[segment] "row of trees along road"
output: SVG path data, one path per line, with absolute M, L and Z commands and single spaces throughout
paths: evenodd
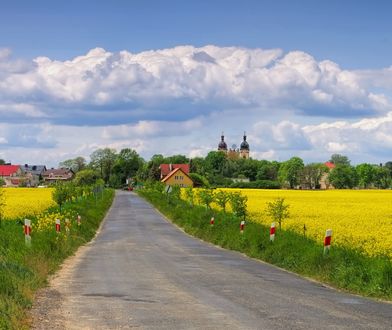
M 115 187 L 120 187 L 126 184 L 126 180 L 131 178 L 136 182 L 156 181 L 160 180 L 160 171 L 159 166 L 164 163 L 169 164 L 190 163 L 191 177 L 197 186 L 220 186 L 246 188 L 292 188 L 315 189 L 319 188 L 321 178 L 327 176 L 330 184 L 339 189 L 344 188 L 391 188 L 392 182 L 392 161 L 377 165 L 364 163 L 352 167 L 349 159 L 345 155 L 335 154 L 328 160 L 336 166 L 330 171 L 324 163 L 311 163 L 307 164 L 299 157 L 293 157 L 284 162 L 250 159 L 229 159 L 224 153 L 217 151 L 210 151 L 206 157 L 196 157 L 191 159 L 183 155 L 175 155 L 168 157 L 159 154 L 152 156 L 150 160 L 146 161 L 134 150 L 126 148 L 118 152 L 114 149 L 105 148 L 95 150 L 90 156 L 89 164 L 82 156 L 62 161 L 58 166 L 71 168 L 76 174 L 75 180 L 78 185 L 90 185 L 100 178 L 108 185 Z M 234 182 L 232 178 L 249 179 L 251 182 Z M 4 160 L 0 159 L 0 164 L 5 164 Z

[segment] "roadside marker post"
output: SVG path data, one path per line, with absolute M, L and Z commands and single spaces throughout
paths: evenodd
M 274 221 L 271 225 L 270 230 L 270 241 L 273 242 L 274 242 L 276 228 L 275 227 L 275 223 Z
M 210 225 L 213 226 L 214 226 L 214 217 L 211 217 L 210 221 Z
M 27 219 L 25 219 L 24 222 L 24 228 L 25 242 L 26 246 L 30 246 L 31 244 L 31 220 Z
M 78 213 L 77 220 L 77 225 L 80 226 L 81 226 L 81 217 Z
M 332 234 L 332 229 L 327 229 L 326 232 L 324 240 L 324 254 L 328 254 L 330 250 Z
M 55 226 L 57 234 L 58 233 L 60 233 L 61 229 L 61 224 L 60 219 L 56 219 Z
M 68 234 L 70 230 L 70 223 L 69 219 L 65 219 L 65 229 L 67 233 Z
M 240 233 L 243 234 L 244 229 L 245 225 L 245 221 L 241 221 L 240 226 Z

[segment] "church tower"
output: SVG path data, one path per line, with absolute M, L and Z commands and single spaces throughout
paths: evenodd
M 227 145 L 225 141 L 224 140 L 224 134 L 222 131 L 221 140 L 218 146 L 218 151 L 222 151 L 226 153 L 227 153 Z
M 244 132 L 243 140 L 240 146 L 240 158 L 249 159 L 249 145 L 247 141 L 246 140 L 246 132 Z

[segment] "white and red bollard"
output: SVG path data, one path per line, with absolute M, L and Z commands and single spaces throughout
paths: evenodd
M 245 221 L 241 221 L 240 226 L 240 232 L 242 235 L 245 227 Z
M 330 249 L 331 243 L 332 233 L 332 229 L 327 229 L 326 232 L 324 240 L 324 254 L 328 254 Z
M 214 217 L 211 217 L 210 221 L 210 225 L 213 226 L 214 226 Z
M 276 228 L 275 227 L 275 223 L 274 221 L 271 225 L 270 230 L 270 241 L 273 242 L 274 242 Z
M 77 220 L 77 225 L 80 226 L 81 226 L 81 217 L 78 213 Z
M 61 224 L 60 219 L 56 219 L 55 224 L 56 232 L 59 233 L 60 233 L 61 229 Z
M 70 230 L 70 220 L 69 219 L 65 219 L 65 229 L 67 233 L 68 234 Z
M 30 246 L 31 242 L 31 221 L 29 219 L 25 219 L 24 222 L 24 226 L 25 244 L 28 246 Z

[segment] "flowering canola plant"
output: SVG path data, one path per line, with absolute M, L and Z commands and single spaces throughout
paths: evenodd
M 52 212 L 47 212 L 49 211 L 44 212 L 37 217 L 37 222 L 33 226 L 33 230 L 36 231 L 47 231 L 54 230 L 56 221 L 56 219 L 59 219 L 62 227 L 62 231 L 64 231 L 66 226 L 65 221 L 67 218 L 69 221 L 69 228 L 71 227 L 76 220 L 77 216 L 76 212 L 74 211 L 67 210 L 67 211 L 61 213 L 56 211 Z
M 37 216 L 50 207 L 57 205 L 52 198 L 52 188 L 4 188 L 3 190 L 5 194 L 4 219 L 14 219 L 28 217 L 33 216 Z
M 240 191 L 243 195 L 248 196 L 247 209 L 251 218 L 269 226 L 273 220 L 266 213 L 267 203 L 281 197 L 285 199 L 285 203 L 289 204 L 290 217 L 282 222 L 282 229 L 291 229 L 303 235 L 304 224 L 306 228 L 306 235 L 322 242 L 327 229 L 333 229 L 332 243 L 356 249 L 370 256 L 385 255 L 392 259 L 392 191 L 386 190 L 336 190 L 316 191 L 240 189 L 222 189 L 228 192 Z

